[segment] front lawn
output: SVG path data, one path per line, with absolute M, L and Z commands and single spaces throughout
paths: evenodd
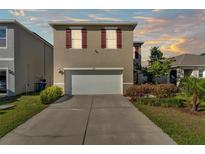
M 202 113 L 198 114 L 192 114 L 189 112 L 185 112 L 184 109 L 176 108 L 172 108 L 158 107 L 136 103 L 134 103 L 137 108 L 141 111 L 157 125 L 166 133 L 172 138 L 179 144 L 205 144 L 205 114 Z
M 19 96 L 13 97 L 8 100 L 0 100 L 0 105 L 6 105 L 11 104 L 15 105 L 14 107 L 6 110 L 0 110 L 0 137 L 4 136 L 6 134 L 16 127 L 24 122 L 47 107 L 47 105 L 45 105 L 40 102 L 40 98 L 39 95 L 21 95 L 23 96 Z

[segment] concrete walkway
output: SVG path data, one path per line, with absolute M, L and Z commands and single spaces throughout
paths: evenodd
M 60 100 L 32 118 L 5 136 L 0 140 L 0 144 L 112 144 L 176 144 L 173 140 L 154 124 L 143 114 L 136 109 L 126 98 L 120 95 L 96 95 L 94 96 L 75 96 L 71 98 L 65 96 Z

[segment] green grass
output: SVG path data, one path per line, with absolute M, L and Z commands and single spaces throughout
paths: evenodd
M 8 100 L 0 101 L 0 105 L 5 104 L 11 104 L 15 105 L 13 108 L 5 110 L 0 110 L 0 137 L 4 136 L 6 134 L 19 125 L 23 123 L 30 118 L 41 111 L 47 107 L 47 105 L 45 105 L 40 102 L 40 98 L 39 95 L 21 95 L 23 96 L 19 96 L 13 97 Z
M 143 105 L 135 103 L 135 106 L 141 111 L 157 125 L 172 138 L 179 144 L 205 144 L 205 114 L 198 115 L 194 115 L 189 113 L 183 112 L 178 109 L 172 108 L 155 107 L 146 105 Z

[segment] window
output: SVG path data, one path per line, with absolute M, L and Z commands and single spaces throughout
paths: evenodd
M 81 49 L 82 47 L 82 30 L 71 30 L 71 36 L 72 44 L 72 48 L 77 49 Z
M 204 70 L 199 70 L 199 77 L 202 78 L 203 78 L 203 74 Z
M 2 70 L 1 68 L 0 73 L 0 93 L 6 93 L 7 89 L 7 79 L 6 78 L 7 74 L 6 70 Z
M 117 38 L 116 30 L 106 30 L 106 47 L 109 49 L 116 49 L 117 47 L 117 42 L 116 38 Z
M 6 27 L 0 27 L 0 48 L 6 48 L 7 45 L 6 40 L 7 42 L 7 36 Z

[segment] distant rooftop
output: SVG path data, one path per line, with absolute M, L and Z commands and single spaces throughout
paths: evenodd
M 205 56 L 192 54 L 184 54 L 170 58 L 171 59 L 173 60 L 172 65 L 172 67 L 185 66 L 205 66 Z
M 134 41 L 133 44 L 134 47 L 141 47 L 144 43 L 145 42 L 139 41 Z

